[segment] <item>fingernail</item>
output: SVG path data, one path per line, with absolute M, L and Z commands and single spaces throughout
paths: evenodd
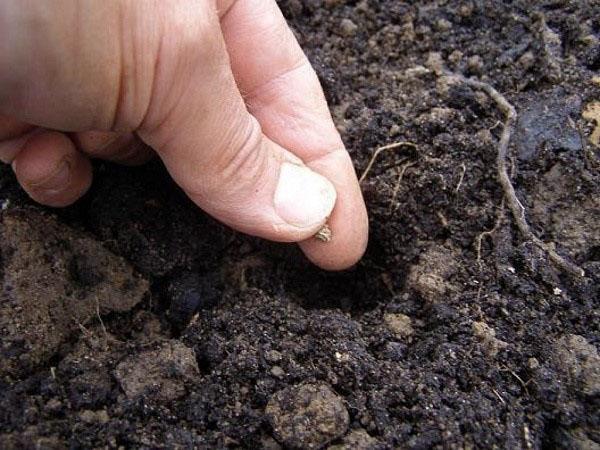
M 68 186 L 71 178 L 71 167 L 69 162 L 67 159 L 63 159 L 56 167 L 54 171 L 48 176 L 42 180 L 38 181 L 33 181 L 29 183 L 31 187 L 37 190 L 54 191 L 63 189 Z
M 332 183 L 324 177 L 304 166 L 284 162 L 281 167 L 274 198 L 274 207 L 279 216 L 289 224 L 301 228 L 308 228 L 324 223 L 331 213 L 336 202 L 336 192 Z

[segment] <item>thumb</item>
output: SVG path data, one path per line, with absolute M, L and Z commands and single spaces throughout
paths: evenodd
M 245 233 L 277 241 L 299 241 L 309 238 L 319 230 L 332 212 L 336 198 L 335 188 L 327 179 L 308 168 L 300 159 L 265 136 L 258 122 L 248 111 L 234 79 L 216 11 L 205 12 L 199 17 L 194 17 L 189 8 L 178 14 L 177 10 L 170 10 L 175 19 L 168 22 L 175 28 L 163 30 L 163 38 L 154 83 L 154 91 L 147 115 L 138 132 L 141 138 L 156 150 L 174 179 L 202 209 L 228 225 Z

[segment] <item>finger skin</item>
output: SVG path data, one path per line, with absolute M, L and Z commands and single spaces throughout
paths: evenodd
M 32 125 L 20 121 L 9 116 L 3 115 L 0 114 L 0 161 L 9 164 L 13 161 L 17 153 L 19 152 L 23 145 L 29 138 L 34 128 Z
M 17 179 L 26 192 L 37 202 L 54 207 L 62 207 L 72 204 L 84 194 L 89 189 L 92 179 L 92 169 L 89 160 L 75 149 L 73 142 L 64 133 L 54 132 L 43 132 L 34 135 L 26 142 L 12 163 Z
M 29 131 L 33 128 L 33 126 L 8 116 L 0 114 L 0 141 L 11 140 L 19 137 Z
M 331 270 L 344 269 L 356 263 L 364 253 L 368 238 L 368 221 L 366 209 L 351 160 L 334 125 L 319 82 L 315 73 L 288 26 L 274 0 L 228 0 L 222 2 L 221 24 L 230 55 L 233 72 L 250 111 L 258 120 L 267 136 L 299 157 L 312 169 L 328 178 L 334 185 L 338 194 L 337 203 L 329 222 L 333 235 L 332 241 L 325 243 L 310 239 L 300 244 L 307 257 L 320 267 Z
M 0 113 L 46 128 L 72 132 L 95 130 L 106 131 L 132 131 L 138 128 L 145 115 L 152 95 L 153 81 L 164 23 L 173 5 L 187 3 L 190 10 L 202 2 L 187 0 L 172 0 L 168 2 L 157 0 L 132 1 L 128 0 L 55 0 L 48 2 L 33 0 L 3 0 L 0 4 L 0 68 Z

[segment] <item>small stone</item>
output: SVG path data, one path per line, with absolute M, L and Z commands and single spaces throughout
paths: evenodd
M 524 70 L 528 70 L 533 67 L 536 61 L 536 58 L 532 51 L 527 51 L 518 59 L 517 64 Z
M 106 410 L 101 410 L 96 412 L 97 419 L 100 424 L 107 424 L 110 419 L 108 414 Z
M 442 32 L 449 31 L 452 27 L 452 23 L 446 19 L 442 18 L 438 20 L 437 19 L 435 26 L 437 30 Z
M 380 442 L 371 436 L 363 429 L 357 429 L 352 431 L 346 436 L 342 440 L 340 444 L 329 446 L 327 450 L 373 450 L 380 447 Z
M 455 50 L 449 55 L 448 60 L 454 64 L 457 65 L 461 62 L 464 55 L 461 51 L 457 50 Z
M 474 11 L 474 7 L 473 4 L 469 3 L 467 4 L 461 5 L 458 10 L 458 14 L 463 18 L 467 18 L 471 17 Z
M 350 355 L 347 353 L 336 352 L 334 353 L 334 357 L 338 363 L 346 363 L 350 361 Z
M 281 361 L 282 359 L 282 353 L 276 350 L 270 350 L 265 353 L 265 359 L 269 362 L 275 363 Z
M 185 394 L 185 387 L 187 379 L 197 377 L 199 372 L 194 352 L 179 341 L 167 341 L 157 349 L 136 354 L 127 358 L 118 365 L 115 371 L 115 376 L 128 398 L 135 398 L 144 394 L 150 393 L 160 401 L 166 402 L 179 398 Z
M 94 411 L 88 410 L 84 410 L 79 413 L 79 417 L 84 423 L 91 424 L 106 424 L 110 420 L 108 414 L 106 410 Z
M 484 322 L 480 321 L 477 321 L 472 323 L 472 328 L 474 336 L 478 338 L 481 342 L 487 354 L 491 357 L 497 356 L 498 351 L 507 347 L 507 343 L 496 338 L 494 329 Z
M 326 384 L 302 384 L 283 389 L 272 396 L 267 405 L 265 413 L 277 440 L 287 447 L 297 449 L 318 449 L 343 435 L 347 430 L 349 423 L 349 415 L 342 399 L 331 390 Z
M 596 126 L 589 138 L 590 142 L 597 147 L 600 147 L 600 102 L 592 102 L 587 105 L 582 114 L 582 118 L 595 122 Z
M 560 288 L 556 287 L 554 288 L 553 289 L 553 294 L 557 296 L 560 296 L 562 294 L 562 290 Z
M 404 75 L 408 78 L 417 78 L 428 74 L 432 71 L 421 65 L 416 65 L 418 66 L 411 67 L 405 70 Z
M 285 375 L 285 373 L 283 369 L 279 366 L 273 366 L 270 371 L 270 373 L 274 376 L 278 378 L 283 378 Z
M 469 57 L 467 61 L 467 66 L 469 71 L 474 74 L 481 74 L 483 70 L 484 65 L 483 60 L 479 55 L 472 55 L 474 56 Z
M 437 52 L 430 52 L 425 63 L 425 66 L 433 71 L 438 75 L 443 75 L 443 59 L 441 53 Z
M 412 326 L 412 321 L 410 317 L 404 314 L 388 313 L 384 314 L 384 321 L 388 329 L 398 338 L 406 338 L 414 334 L 414 330 Z
M 91 424 L 96 422 L 96 416 L 94 412 L 89 410 L 85 410 L 81 412 L 80 411 L 79 416 L 80 420 L 84 422 L 84 423 Z
M 528 359 L 528 363 L 527 364 L 529 369 L 533 371 L 533 370 L 537 370 L 540 366 L 540 364 L 538 360 L 535 358 L 533 357 Z
M 52 398 L 54 399 L 50 399 L 46 404 L 45 407 L 48 411 L 55 412 L 59 412 L 63 406 L 61 401 L 56 398 Z
M 357 33 L 358 27 L 352 20 L 345 18 L 341 20 L 340 25 L 339 31 L 342 36 L 346 37 L 350 37 Z

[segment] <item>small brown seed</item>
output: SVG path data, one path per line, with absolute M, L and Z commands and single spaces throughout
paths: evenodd
M 318 240 L 323 242 L 327 242 L 331 241 L 332 237 L 332 231 L 327 223 L 323 225 L 323 227 L 313 236 Z

